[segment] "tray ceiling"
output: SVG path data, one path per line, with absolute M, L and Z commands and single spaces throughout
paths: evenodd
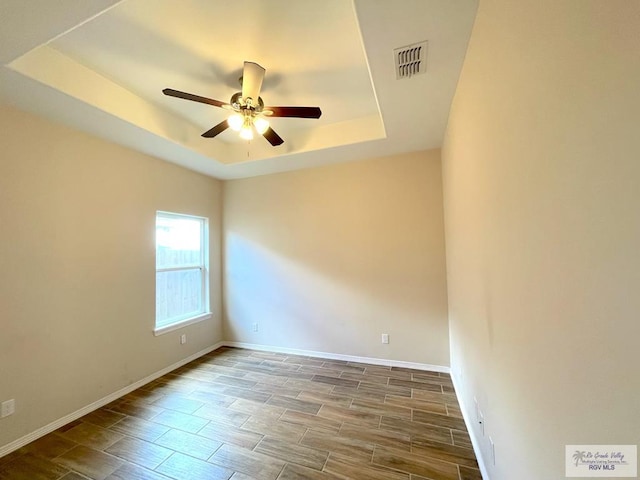
M 4 101 L 113 141 L 218 178 L 236 178 L 440 146 L 477 5 L 472 0 L 366 0 L 351 2 L 343 0 L 234 0 L 135 0 L 93 2 L 94 11 L 79 1 L 63 0 L 56 9 L 43 0 L 43 11 L 13 0 L 3 5 L 0 86 L 0 96 Z M 229 129 L 214 139 L 205 139 L 199 135 L 228 116 L 224 109 L 164 96 L 161 89 L 168 87 L 228 102 L 232 94 L 240 90 L 239 78 L 244 60 L 259 62 L 267 70 L 261 94 L 267 105 L 321 106 L 323 114 L 321 119 L 271 118 L 271 125 L 286 142 L 275 148 L 258 136 L 248 142 Z M 392 49 L 422 40 L 428 40 L 427 74 L 396 81 Z

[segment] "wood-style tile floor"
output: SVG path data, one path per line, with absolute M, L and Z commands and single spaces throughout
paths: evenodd
M 84 417 L 0 459 L 0 480 L 78 480 L 87 478 L 101 480 L 218 480 L 331 480 L 340 479 L 385 480 L 482 480 L 449 376 L 445 374 L 240 349 L 222 348 L 168 374 Z

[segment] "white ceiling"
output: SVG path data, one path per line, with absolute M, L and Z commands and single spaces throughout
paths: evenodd
M 152 0 L 3 0 L 0 4 L 0 100 L 115 142 L 221 179 L 239 178 L 356 159 L 440 147 L 477 7 L 477 0 Z M 210 140 L 199 135 L 227 117 L 227 110 L 162 95 L 161 90 L 168 87 L 228 102 L 232 94 L 240 90 L 239 80 L 244 60 L 259 62 L 267 71 L 261 94 L 267 105 L 320 106 L 324 115 L 319 119 L 271 118 L 271 125 L 286 142 L 273 148 L 262 138 L 242 142 L 231 129 Z M 427 74 L 399 80 L 395 77 L 393 48 L 428 40 Z

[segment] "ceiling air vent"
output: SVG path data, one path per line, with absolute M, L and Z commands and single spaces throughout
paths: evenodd
M 427 40 L 416 44 L 394 49 L 396 72 L 396 79 L 408 78 L 414 75 L 426 73 Z

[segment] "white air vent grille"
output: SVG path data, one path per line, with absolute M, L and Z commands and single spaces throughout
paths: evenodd
M 427 48 L 428 42 L 426 41 L 395 49 L 394 50 L 396 73 L 396 79 L 408 78 L 414 75 L 427 73 L 426 72 Z

